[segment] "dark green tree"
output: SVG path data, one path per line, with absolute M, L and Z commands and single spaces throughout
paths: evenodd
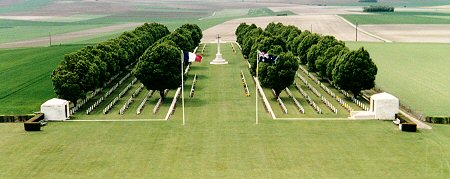
M 331 58 L 329 61 L 327 65 L 326 72 L 326 76 L 331 82 L 333 79 L 333 74 L 332 74 L 335 67 L 340 58 L 350 51 L 346 46 L 345 48 L 341 49 L 339 53 Z
M 307 65 L 310 72 L 315 72 L 317 71 L 316 67 L 316 63 L 317 59 L 324 55 L 327 49 L 336 45 L 340 45 L 344 46 L 345 44 L 341 41 L 336 40 L 334 36 L 322 36 L 324 37 L 320 37 L 320 39 L 317 44 L 313 45 L 308 51 L 307 56 Z
M 290 52 L 286 53 L 281 53 L 278 57 L 277 63 L 260 63 L 259 67 L 258 76 L 262 86 L 265 87 L 274 89 L 277 98 L 282 91 L 283 90 L 294 82 L 295 74 L 298 68 L 298 63 L 294 55 Z
M 307 65 L 307 54 L 309 50 L 313 45 L 318 43 L 320 39 L 320 36 L 317 34 L 313 33 L 306 36 L 301 42 L 298 47 L 297 52 L 300 59 L 301 64 Z
M 362 47 L 355 51 L 351 51 L 340 58 L 335 67 L 333 71 L 333 81 L 335 85 L 344 90 L 352 92 L 355 97 L 359 95 L 361 90 L 370 89 L 375 86 L 375 80 L 377 72 L 377 68 L 370 57 L 369 53 Z
M 179 49 L 180 48 L 181 50 L 190 52 L 191 51 L 195 48 L 193 42 L 192 38 L 190 36 L 190 32 L 185 29 L 179 29 L 166 36 L 167 40 L 170 40 L 176 43 Z
M 148 48 L 140 58 L 138 62 L 134 71 L 134 75 L 142 82 L 147 89 L 152 90 L 158 90 L 162 99 L 166 98 L 165 97 L 164 92 L 165 89 L 175 89 L 179 87 L 181 83 L 181 71 L 180 67 L 181 63 L 181 51 L 178 47 L 171 45 L 167 43 L 156 44 L 152 49 Z
M 327 77 L 327 68 L 328 64 L 332 58 L 338 55 L 345 47 L 346 46 L 339 45 L 335 45 L 335 46 L 328 48 L 323 55 L 318 58 L 315 63 L 316 69 L 320 76 L 323 78 Z
M 191 32 L 191 36 L 195 47 L 197 47 L 200 43 L 203 36 L 202 31 L 198 25 L 194 24 L 185 24 L 180 27 L 188 30 Z
M 303 32 L 298 35 L 299 36 L 293 37 L 295 38 L 287 43 L 290 43 L 289 48 L 290 46 L 290 51 L 296 56 L 298 56 L 298 47 L 304 38 L 310 34 L 312 34 L 308 31 L 303 31 Z

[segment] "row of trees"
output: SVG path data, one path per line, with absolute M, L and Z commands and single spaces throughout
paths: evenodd
M 156 23 L 146 23 L 130 32 L 125 32 L 118 37 L 98 44 L 94 46 L 88 46 L 77 51 L 65 55 L 63 60 L 53 72 L 51 76 L 55 93 L 61 98 L 77 103 L 77 100 L 85 97 L 87 93 L 103 86 L 109 79 L 125 69 L 125 67 L 135 63 L 138 58 L 142 55 L 145 50 L 155 42 L 170 33 L 166 26 Z
M 377 68 L 370 57 L 369 53 L 363 48 L 353 51 L 346 47 L 344 42 L 338 40 L 332 36 L 324 36 L 306 31 L 303 32 L 294 26 L 285 26 L 280 23 L 270 23 L 264 30 L 253 24 L 249 25 L 241 23 L 236 30 L 237 42 L 241 44 L 244 57 L 248 58 L 252 65 L 251 73 L 255 76 L 257 57 L 257 50 L 268 52 L 275 55 L 280 55 L 284 53 L 288 53 L 296 56 L 299 63 L 307 65 L 309 72 L 317 72 L 322 78 L 331 81 L 341 89 L 352 92 L 356 96 L 364 89 L 369 89 L 375 86 L 374 80 L 377 73 Z M 280 78 L 273 83 L 283 83 L 288 84 L 286 87 L 293 83 L 293 79 L 289 78 Z M 264 71 L 267 65 L 261 65 L 258 71 Z M 263 86 L 265 77 L 259 76 Z M 297 66 L 293 62 L 292 67 Z M 271 87 L 266 84 L 265 87 Z
M 395 8 L 391 6 L 379 5 L 371 5 L 367 7 L 363 7 L 363 12 L 394 12 L 394 10 Z
M 147 89 L 159 91 L 162 99 L 165 99 L 164 90 L 167 89 L 177 89 L 181 84 L 181 59 L 182 61 L 181 50 L 184 52 L 192 52 L 199 44 L 203 35 L 201 30 L 196 24 L 185 24 L 170 34 L 162 38 L 146 50 L 139 60 L 134 71 L 134 75 L 142 82 Z

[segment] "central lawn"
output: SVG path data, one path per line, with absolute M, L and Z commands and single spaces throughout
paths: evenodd
M 378 68 L 378 73 L 376 79 L 376 86 L 399 97 L 401 103 L 411 107 L 418 112 L 431 116 L 450 115 L 450 86 L 448 85 L 450 82 L 448 66 L 450 66 L 450 44 L 416 43 L 361 43 L 347 42 L 348 46 L 353 49 L 363 46 L 367 49 Z
M 203 63 L 194 63 L 190 75 L 197 73 L 198 81 L 194 98 L 186 98 L 186 125 L 182 127 L 181 104 L 170 121 L 137 122 L 51 122 L 40 132 L 25 132 L 21 123 L 0 123 L 0 163 L 4 163 L 0 178 L 203 178 L 350 178 L 447 178 L 450 174 L 450 141 L 446 139 L 450 134 L 450 127 L 446 125 L 435 125 L 433 130 L 421 130 L 416 133 L 400 132 L 397 126 L 389 121 L 368 120 L 362 121 L 282 121 L 272 120 L 260 103 L 259 107 L 260 125 L 255 124 L 255 105 L 254 90 L 251 90 L 251 98 L 244 95 L 239 71 L 246 68 L 246 64 L 241 55 L 232 53 L 229 44 L 223 46 L 222 53 L 224 58 L 229 61 L 229 65 L 209 65 L 215 54 L 215 45 L 208 44 L 206 50 Z M 254 89 L 254 84 L 247 78 L 250 89 Z

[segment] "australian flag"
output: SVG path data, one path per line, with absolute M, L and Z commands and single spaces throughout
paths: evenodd
M 276 63 L 278 59 L 278 56 L 273 55 L 263 52 L 262 51 L 259 57 L 259 62 L 270 63 Z

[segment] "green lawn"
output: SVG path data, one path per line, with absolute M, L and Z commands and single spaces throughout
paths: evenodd
M 63 58 L 64 54 L 74 51 L 83 47 L 85 45 L 72 45 L 68 46 L 59 46 L 35 48 L 18 49 L 8 50 L 0 50 L 0 77 L 1 81 L 0 90 L 0 114 L 18 114 L 31 113 L 39 110 L 41 104 L 46 100 L 56 96 L 53 91 L 53 87 L 51 81 L 50 76 L 52 72 Z
M 417 133 L 402 133 L 391 121 L 282 121 L 272 120 L 260 103 L 259 107 L 260 125 L 255 125 L 255 105 L 254 90 L 251 91 L 251 97 L 245 97 L 239 72 L 247 66 L 241 55 L 232 53 L 228 44 L 222 48 L 223 57 L 229 61 L 229 65 L 209 65 L 216 51 L 214 45 L 208 44 L 203 63 L 194 63 L 190 72 L 199 75 L 195 96 L 191 98 L 186 98 L 186 125 L 182 127 L 181 112 L 179 107 L 171 120 L 154 122 L 51 122 L 40 132 L 25 132 L 21 123 L 0 123 L 0 146 L 0 162 L 4 163 L 0 178 L 65 178 L 76 177 L 99 178 L 219 178 L 291 178 L 295 177 L 318 178 L 443 178 L 449 177 L 450 143 L 447 137 L 450 133 L 450 127 L 446 125 L 434 125 L 434 130 L 421 130 Z M 250 89 L 254 89 L 254 85 L 247 76 Z
M 347 42 L 348 46 L 353 49 L 363 46 L 368 50 L 371 56 L 378 67 L 378 72 L 376 80 L 376 85 L 382 89 L 399 97 L 401 102 L 426 115 L 437 116 L 442 115 L 449 116 L 450 98 L 450 86 L 448 85 L 450 82 L 448 67 L 450 64 L 450 44 L 416 43 L 361 43 Z
M 393 12 L 391 13 L 382 13 L 360 14 L 345 14 L 339 15 L 354 24 L 358 23 L 358 24 L 362 25 L 371 24 L 450 24 L 450 13 L 428 12 Z

